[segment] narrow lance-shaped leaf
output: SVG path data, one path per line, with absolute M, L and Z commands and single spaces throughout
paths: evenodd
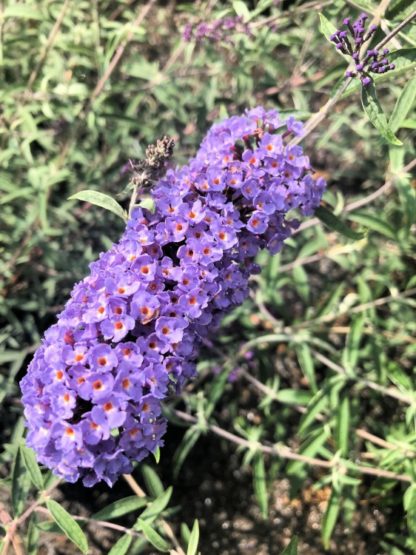
M 141 471 L 143 478 L 145 482 L 146 488 L 151 496 L 156 497 L 160 496 L 164 492 L 164 488 L 163 484 L 157 474 L 152 467 L 146 464 L 141 464 Z
M 4 9 L 3 16 L 5 18 L 9 18 L 30 19 L 42 21 L 43 17 L 42 13 L 37 9 L 33 6 L 27 5 L 29 6 L 15 4 L 7 7 Z
M 247 22 L 250 18 L 250 12 L 245 2 L 241 0 L 234 0 L 232 3 L 234 11 L 235 11 L 237 15 L 241 17 Z
M 186 523 L 182 522 L 180 526 L 181 536 L 181 537 L 185 544 L 188 544 L 190 539 L 191 531 Z
M 139 519 L 139 527 L 142 531 L 148 541 L 157 549 L 162 552 L 167 552 L 171 549 L 169 545 L 159 533 L 155 530 L 145 521 Z
M 140 517 L 140 519 L 154 519 L 160 515 L 167 506 L 170 500 L 173 491 L 172 487 L 170 487 L 164 492 L 147 507 L 143 512 Z
M 26 535 L 27 555 L 38 555 L 39 551 L 39 545 L 40 531 L 37 525 L 38 520 L 38 516 L 35 512 L 30 515 L 29 520 L 28 530 Z
M 69 197 L 68 200 L 79 200 L 88 202 L 94 205 L 99 206 L 108 210 L 112 212 L 121 218 L 125 221 L 127 220 L 127 214 L 118 202 L 110 196 L 100 192 L 92 190 L 83 190 Z
M 354 231 L 350 228 L 341 220 L 334 214 L 326 208 L 321 206 L 316 209 L 315 214 L 327 227 L 341 234 L 350 239 L 357 240 L 364 238 L 364 234 L 359 232 Z
M 314 362 L 311 353 L 310 349 L 307 344 L 297 344 L 295 348 L 299 363 L 304 374 L 307 379 L 312 390 L 314 394 L 317 392 L 317 387 L 315 373 Z
M 330 38 L 336 31 L 337 30 L 333 23 L 329 21 L 327 17 L 323 14 L 319 13 L 320 22 L 320 26 L 319 27 L 320 31 L 325 38 L 332 43 L 330 40 Z
M 409 487 L 404 494 L 403 498 L 403 502 L 404 508 L 407 514 L 407 521 L 410 534 L 412 542 L 412 547 L 416 547 L 416 484 L 412 483 Z
M 253 475 L 254 487 L 256 498 L 258 502 L 260 509 L 263 518 L 267 518 L 268 514 L 268 496 L 266 480 L 266 475 L 264 462 L 264 458 L 262 453 L 257 453 L 254 459 Z
M 383 218 L 367 212 L 356 212 L 348 215 L 348 219 L 352 221 L 360 224 L 371 230 L 375 231 L 384 235 L 389 238 L 394 240 L 396 239 L 396 235 L 395 231 L 390 224 L 383 219 Z
M 60 505 L 55 501 L 51 499 L 46 501 L 46 505 L 52 517 L 65 534 L 84 554 L 88 553 L 88 544 L 87 539 L 81 528 L 71 515 Z
M 160 453 L 161 455 L 160 449 L 158 446 L 155 451 L 153 453 L 154 458 L 157 465 L 160 461 Z
M 200 429 L 193 427 L 187 430 L 183 438 L 181 443 L 176 451 L 174 455 L 173 462 L 173 472 L 175 479 L 179 474 L 180 470 L 188 455 L 198 440 L 202 432 Z
M 144 507 L 148 504 L 148 500 L 146 497 L 130 496 L 123 499 L 118 500 L 110 504 L 102 509 L 96 513 L 92 515 L 91 519 L 102 520 L 107 520 L 114 519 Z
M 114 544 L 110 551 L 108 555 L 126 555 L 128 552 L 132 542 L 132 536 L 129 534 L 125 534 Z
M 402 143 L 394 134 L 394 133 L 388 124 L 387 119 L 378 100 L 375 88 L 373 83 L 371 83 L 367 86 L 362 86 L 361 97 L 363 108 L 370 121 L 379 132 L 382 137 L 389 143 L 400 146 Z
M 389 125 L 392 131 L 395 132 L 400 129 L 402 124 L 405 120 L 408 114 L 412 108 L 416 99 L 416 77 L 415 77 L 408 82 L 403 89 L 397 100 L 392 114 L 389 121 Z
M 356 375 L 356 367 L 359 360 L 359 351 L 364 329 L 365 322 L 366 320 L 365 315 L 361 314 L 355 316 L 352 321 L 348 334 L 345 348 L 342 354 L 342 363 L 346 368 L 348 375 L 352 376 Z
M 198 520 L 195 519 L 192 530 L 190 536 L 187 549 L 187 554 L 185 555 L 196 555 L 197 553 L 198 546 L 199 540 L 199 525 Z
M 29 473 L 32 482 L 38 490 L 42 490 L 44 486 L 44 483 L 41 471 L 37 462 L 35 454 L 33 450 L 25 446 L 21 446 L 21 451 L 23 462 L 25 466 Z
M 28 492 L 30 488 L 30 477 L 24 464 L 21 448 L 18 448 L 16 454 L 14 461 L 12 473 L 12 489 L 11 493 L 14 516 L 19 516 L 22 512 L 26 504 Z
M 323 14 L 319 13 L 320 22 L 319 29 L 322 35 L 334 46 L 334 50 L 339 54 L 346 60 L 349 61 L 348 56 L 344 55 L 340 50 L 336 49 L 334 43 L 329 39 L 337 30 L 333 23 Z
M 350 401 L 348 393 L 345 389 L 341 397 L 337 412 L 336 419 L 336 442 L 342 456 L 345 457 L 348 455 L 349 446 L 350 424 Z
M 330 541 L 337 521 L 341 506 L 341 499 L 339 493 L 335 492 L 333 489 L 323 518 L 322 529 L 321 536 L 322 534 L 322 541 L 325 549 L 329 548 Z
M 298 551 L 298 539 L 296 536 L 291 539 L 290 543 L 289 543 L 281 554 L 282 555 L 297 555 Z

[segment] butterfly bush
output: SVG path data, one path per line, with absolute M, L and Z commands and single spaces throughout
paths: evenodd
M 331 35 L 330 39 L 335 45 L 337 49 L 345 55 L 351 56 L 355 66 L 355 70 L 347 70 L 345 78 L 359 77 L 363 86 L 367 87 L 371 84 L 372 79 L 369 73 L 382 74 L 395 69 L 395 64 L 389 62 L 387 58 L 389 51 L 388 49 L 379 50 L 378 48 L 370 49 L 362 54 L 362 48 L 365 42 L 370 40 L 378 28 L 376 25 L 370 25 L 366 31 L 367 14 L 363 13 L 352 23 L 350 17 L 343 19 L 343 28 L 337 29 L 335 33 Z
M 314 175 L 307 157 L 300 146 L 287 146 L 286 138 L 301 133 L 302 125 L 292 118 L 282 121 L 277 112 L 259 107 L 212 126 L 195 157 L 185 167 L 168 170 L 153 188 L 154 211 L 135 207 L 120 240 L 90 265 L 90 274 L 74 287 L 70 298 L 55 325 L 48 329 L 21 383 L 28 432 L 27 443 L 36 451 L 39 461 L 69 482 L 81 479 L 87 487 L 103 480 L 111 486 L 119 476 L 132 470 L 132 462 L 141 460 L 162 445 L 167 425 L 160 406 L 167 396 L 181 391 L 186 381 L 195 375 L 195 362 L 201 340 L 215 329 L 224 314 L 247 297 L 249 275 L 258 271 L 254 259 L 259 249 L 265 248 L 276 254 L 299 223 L 289 212 L 310 215 L 319 204 L 325 187 L 324 180 Z

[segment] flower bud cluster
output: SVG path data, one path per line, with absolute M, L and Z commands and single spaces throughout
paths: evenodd
M 258 270 L 253 258 L 264 246 L 275 254 L 298 223 L 288 215 L 294 209 L 307 216 L 318 206 L 325 187 L 324 179 L 313 177 L 308 158 L 299 146 L 286 146 L 284 137 L 301 132 L 301 124 L 292 118 L 282 121 L 276 111 L 266 111 L 260 107 L 214 125 L 208 133 L 195 158 L 182 168 L 168 170 L 152 191 L 155 211 L 135 208 L 120 241 L 90 266 L 90 275 L 76 285 L 56 324 L 48 330 L 21 383 L 28 432 L 27 443 L 36 451 L 39 461 L 70 482 L 81 479 L 87 487 L 103 480 L 111 486 L 121 473 L 131 472 L 132 461 L 139 461 L 162 445 L 166 424 L 161 408 L 162 401 L 173 392 L 178 392 L 195 372 L 195 360 L 201 340 L 214 330 L 225 312 L 242 303 L 248 294 L 248 277 Z
M 183 33 L 183 39 L 187 42 L 193 42 L 200 43 L 206 40 L 210 42 L 225 42 L 232 43 L 233 33 L 242 33 L 252 37 L 252 34 L 249 23 L 245 22 L 241 16 L 235 17 L 225 17 L 209 22 L 202 22 L 195 26 L 190 23 L 185 26 Z
M 395 68 L 394 64 L 390 63 L 386 57 L 389 53 L 389 49 L 384 49 L 380 51 L 376 49 L 369 49 L 362 58 L 360 54 L 362 45 L 371 38 L 377 29 L 377 26 L 371 25 L 366 32 L 365 26 L 368 16 L 363 12 L 353 24 L 350 17 L 344 19 L 343 23 L 344 29 L 339 29 L 330 37 L 331 41 L 335 43 L 337 49 L 344 54 L 352 57 L 355 64 L 355 70 L 349 70 L 345 73 L 347 78 L 359 76 L 363 86 L 367 86 L 373 81 L 369 73 L 383 74 Z

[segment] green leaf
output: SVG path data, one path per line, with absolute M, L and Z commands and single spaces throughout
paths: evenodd
M 152 197 L 148 196 L 140 200 L 137 205 L 143 208 L 148 210 L 153 213 L 155 212 L 155 201 Z
M 350 239 L 354 240 L 358 240 L 364 237 L 363 233 L 354 231 L 350 228 L 341 220 L 334 214 L 326 208 L 321 206 L 316 209 L 315 214 L 329 229 L 336 231 L 342 235 Z
M 160 449 L 161 448 L 157 447 L 153 454 L 156 463 L 157 465 L 160 461 Z
M 298 537 L 294 536 L 281 554 L 282 555 L 297 555 L 298 551 Z
M 302 416 L 298 433 L 302 436 L 309 427 L 315 420 L 318 414 L 325 410 L 328 404 L 328 400 L 326 394 L 325 396 L 324 391 L 318 391 L 314 397 L 311 400 L 307 407 L 307 411 Z
M 302 390 L 286 389 L 282 389 L 276 393 L 274 398 L 278 401 L 285 404 L 294 405 L 292 404 L 299 405 L 304 405 L 308 404 L 310 400 L 312 395 L 310 391 Z
M 299 265 L 294 267 L 292 271 L 293 279 L 293 284 L 297 292 L 304 301 L 307 302 L 309 298 L 310 292 L 309 279 L 307 273 L 303 267 L 303 266 Z
M 388 124 L 387 119 L 378 100 L 375 88 L 373 83 L 371 83 L 367 86 L 362 86 L 361 97 L 363 108 L 370 121 L 379 132 L 382 137 L 389 143 L 400 146 L 402 143 L 394 134 L 394 133 Z
M 109 552 L 108 555 L 126 555 L 128 552 L 133 539 L 131 535 L 127 533 L 122 536 L 119 539 L 113 546 Z
M 30 477 L 26 469 L 23 459 L 21 448 L 17 448 L 16 455 L 14 461 L 12 473 L 12 489 L 11 494 L 14 517 L 19 516 L 22 512 L 25 506 L 30 486 Z
M 245 2 L 241 0 L 233 0 L 232 4 L 234 10 L 238 16 L 242 17 L 244 21 L 248 21 L 249 20 L 251 15 L 249 10 Z
M 325 549 L 329 549 L 330 541 L 337 521 L 341 506 L 341 501 L 340 494 L 333 489 L 323 518 L 321 536 L 322 534 L 322 541 Z
M 268 516 L 268 496 L 266 480 L 266 475 L 264 461 L 264 457 L 262 453 L 257 453 L 254 458 L 253 472 L 253 476 L 254 488 L 257 501 L 259 505 L 262 516 L 265 520 Z
M 44 487 L 44 483 L 41 471 L 37 462 L 35 454 L 33 450 L 25 446 L 21 446 L 21 451 L 23 462 L 25 466 L 28 471 L 33 484 L 38 490 L 42 490 Z
M 60 505 L 55 501 L 51 499 L 47 499 L 46 505 L 51 515 L 56 523 L 70 540 L 80 549 L 82 553 L 87 554 L 88 552 L 88 544 L 86 536 L 78 524 L 70 514 Z
M 317 387 L 315 373 L 314 363 L 309 346 L 304 343 L 295 345 L 295 348 L 299 363 L 304 374 L 309 383 L 310 387 L 314 394 L 317 392 Z
M 328 20 L 326 16 L 319 12 L 320 24 L 319 28 L 321 33 L 327 40 L 333 44 L 330 38 L 337 30 L 333 23 Z
M 52 520 L 48 520 L 48 521 L 37 522 L 36 526 L 39 530 L 51 533 L 55 533 L 57 534 L 61 533 L 61 529 L 56 523 L 56 522 Z
M 41 21 L 43 18 L 42 14 L 36 6 L 32 5 L 33 6 L 21 4 L 19 5 L 13 5 L 9 6 L 4 9 L 3 17 L 6 18 L 32 19 Z
M 29 518 L 29 524 L 27 533 L 26 537 L 27 553 L 29 555 L 37 555 L 39 552 L 39 544 L 38 546 L 40 536 L 40 532 L 37 526 L 37 519 L 38 517 L 36 513 L 32 513 Z
M 126 211 L 122 208 L 118 202 L 110 196 L 100 192 L 92 190 L 83 190 L 69 197 L 68 200 L 78 200 L 85 201 L 89 203 L 106 209 L 112 212 L 121 218 L 125 221 L 127 221 L 127 215 Z
M 412 483 L 405 492 L 403 498 L 403 502 L 404 508 L 407 514 L 407 521 L 408 527 L 410 534 L 412 543 L 412 547 L 416 547 L 416 484 Z
M 155 471 L 152 467 L 147 464 L 142 464 L 140 469 L 145 482 L 146 488 L 152 497 L 157 497 L 164 493 L 164 488 L 163 484 Z
M 157 549 L 162 552 L 169 552 L 170 548 L 169 544 L 164 540 L 160 534 L 149 525 L 146 521 L 139 519 L 138 523 L 140 528 L 148 541 Z
M 389 125 L 392 131 L 395 132 L 400 129 L 408 114 L 412 108 L 416 98 L 416 76 L 406 84 L 397 100 L 392 114 L 389 121 Z
M 337 446 L 343 457 L 347 457 L 349 450 L 350 421 L 350 400 L 348 395 L 348 391 L 344 391 L 337 409 L 336 422 L 336 442 Z
M 148 499 L 144 497 L 142 498 L 135 496 L 130 496 L 116 501 L 115 501 L 91 516 L 92 519 L 99 520 L 110 520 L 124 515 L 146 506 L 148 502 Z
M 198 440 L 203 430 L 194 427 L 188 429 L 185 434 L 183 438 L 181 443 L 175 452 L 173 459 L 173 472 L 175 479 L 179 474 L 180 470 L 188 455 Z
M 182 522 L 180 526 L 181 536 L 183 541 L 187 544 L 189 543 L 191 531 L 186 523 Z
M 346 346 L 342 354 L 342 363 L 350 376 L 356 375 L 355 368 L 359 358 L 359 350 L 366 318 L 365 314 L 359 314 L 354 317 L 347 336 Z
M 187 552 L 186 555 L 196 555 L 197 553 L 198 546 L 199 540 L 199 524 L 197 519 L 195 519 L 194 522 L 189 540 L 187 548 Z
M 395 230 L 384 220 L 382 218 L 370 213 L 366 212 L 357 212 L 347 215 L 348 219 L 352 221 L 360 224 L 371 230 L 379 233 L 391 239 L 396 240 L 396 235 Z
M 322 427 L 313 432 L 308 433 L 306 439 L 299 450 L 300 454 L 306 455 L 311 457 L 315 457 L 323 447 L 331 434 L 327 427 Z M 303 475 L 303 471 L 306 463 L 299 461 L 291 461 L 287 466 L 286 474 L 299 477 Z
M 154 519 L 160 515 L 167 506 L 170 500 L 173 490 L 171 486 L 153 501 L 143 512 L 140 516 L 140 520 L 145 519 Z

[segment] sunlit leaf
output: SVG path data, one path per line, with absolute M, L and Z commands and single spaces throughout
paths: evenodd
M 88 552 L 88 544 L 86 536 L 76 521 L 62 506 L 52 499 L 47 499 L 46 505 L 52 517 L 68 538 L 80 549 L 82 553 L 87 554 Z
M 24 464 L 29 473 L 32 482 L 38 490 L 43 490 L 44 484 L 42 474 L 36 459 L 35 453 L 32 449 L 25 446 L 21 446 L 21 452 Z
M 186 555 L 196 555 L 198 550 L 199 538 L 199 525 L 198 520 L 195 519 L 194 522 L 188 543 Z
M 402 143 L 394 134 L 387 121 L 387 119 L 377 97 L 376 90 L 372 82 L 367 86 L 362 87 L 361 97 L 363 108 L 370 121 L 379 132 L 382 137 L 388 142 L 395 145 L 402 145 Z
M 142 498 L 135 496 L 130 496 L 123 499 L 116 500 L 116 501 L 110 504 L 91 516 L 91 518 L 98 520 L 110 520 L 124 515 L 137 510 L 146 506 L 148 502 L 148 499 L 144 497 Z
M 126 555 L 129 551 L 132 541 L 133 537 L 129 534 L 124 534 L 113 546 L 109 552 L 108 555 Z
M 150 525 L 145 521 L 139 519 L 138 523 L 138 527 L 143 533 L 148 541 L 157 549 L 162 552 L 167 552 L 170 550 L 170 546 L 156 530 Z
M 254 488 L 256 496 L 257 501 L 259 505 L 261 513 L 263 518 L 267 518 L 268 514 L 268 495 L 266 479 L 266 475 L 264 461 L 264 457 L 262 453 L 257 453 L 254 458 L 253 471 L 253 476 Z
M 127 214 L 117 201 L 111 197 L 103 193 L 97 191 L 91 190 L 84 190 L 70 196 L 68 200 L 78 200 L 85 201 L 89 203 L 106 209 L 112 212 L 121 218 L 125 221 L 127 220 Z

